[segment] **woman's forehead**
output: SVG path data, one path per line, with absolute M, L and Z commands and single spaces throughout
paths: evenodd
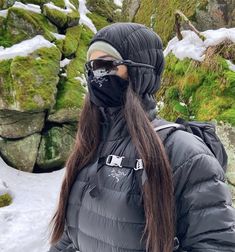
M 115 59 L 113 56 L 108 54 L 108 53 L 101 51 L 96 50 L 98 51 L 93 51 L 90 55 L 89 61 L 90 60 L 92 60 L 98 58 L 103 58 L 107 59 L 105 58 L 111 59 Z

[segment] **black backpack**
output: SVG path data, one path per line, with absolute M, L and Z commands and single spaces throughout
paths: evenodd
M 186 121 L 182 118 L 178 118 L 175 122 L 176 123 L 170 123 L 164 120 L 165 119 L 160 119 L 160 125 L 156 127 L 154 127 L 154 129 L 159 135 L 164 143 L 167 139 L 174 131 L 179 130 L 183 130 L 193 134 L 203 140 L 203 141 L 211 151 L 217 159 L 225 172 L 227 171 L 227 165 L 228 157 L 225 149 L 217 134 L 216 133 L 215 126 L 213 123 L 194 121 Z

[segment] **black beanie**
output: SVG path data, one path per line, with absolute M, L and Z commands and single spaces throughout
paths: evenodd
M 142 67 L 128 67 L 128 74 L 130 78 L 132 85 L 133 90 L 140 96 L 145 107 L 145 110 L 151 110 L 156 108 L 156 102 L 154 98 L 155 93 L 159 89 L 160 85 L 160 78 L 164 68 L 164 58 L 162 46 L 162 42 L 159 36 L 153 31 L 149 28 L 142 24 L 134 23 L 125 23 L 119 22 L 107 26 L 98 31 L 94 36 L 90 42 L 89 46 L 96 41 L 104 41 L 112 45 L 120 54 L 124 60 L 127 59 L 131 60 L 135 62 L 139 62 L 151 65 L 155 67 L 155 69 L 148 68 Z

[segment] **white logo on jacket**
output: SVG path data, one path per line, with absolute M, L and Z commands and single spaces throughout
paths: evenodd
M 125 173 L 122 169 L 121 171 L 119 168 L 114 169 L 116 168 L 112 168 L 110 174 L 107 176 L 111 176 L 116 179 L 117 182 L 119 182 L 120 178 L 125 176 L 126 174 L 127 176 L 127 170 Z

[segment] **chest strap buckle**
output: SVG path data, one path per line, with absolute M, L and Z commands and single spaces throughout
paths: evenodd
M 113 166 L 117 166 L 122 167 L 121 162 L 122 164 L 122 158 L 123 160 L 124 156 L 108 155 L 106 161 L 106 165 Z
M 142 168 L 144 168 L 143 164 L 143 160 L 141 159 L 136 159 L 137 163 L 136 161 L 136 167 L 135 165 L 134 170 L 144 169 Z

